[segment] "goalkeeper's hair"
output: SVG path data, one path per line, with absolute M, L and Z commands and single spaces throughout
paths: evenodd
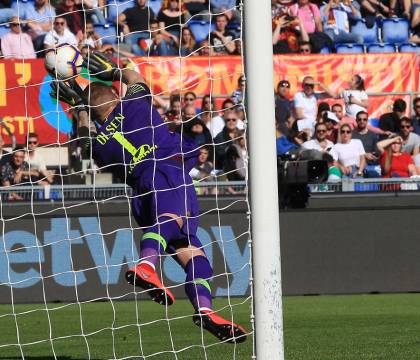
M 96 119 L 101 118 L 102 114 L 106 113 L 113 105 L 115 101 L 119 99 L 118 90 L 113 86 L 109 86 L 99 82 L 94 82 L 84 89 L 83 94 L 84 98 L 88 100 L 88 104 L 91 106 L 91 111 Z

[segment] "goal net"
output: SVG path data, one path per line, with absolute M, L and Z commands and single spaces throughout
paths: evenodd
M 250 214 L 247 183 L 247 132 L 244 97 L 245 85 L 242 50 L 242 1 L 113 0 L 45 2 L 41 0 L 13 1 L 7 19 L 0 29 L 6 35 L 13 33 L 16 45 L 7 53 L 2 37 L 3 58 L 0 62 L 0 107 L 2 142 L 0 203 L 2 238 L 0 250 L 0 359 L 245 359 L 255 357 L 254 338 L 250 226 Z M 128 284 L 125 277 L 126 271 L 136 265 L 141 257 L 140 244 L 145 228 L 134 219 L 132 201 L 137 195 L 128 182 L 127 174 L 95 161 L 91 150 L 86 157 L 77 127 L 79 117 L 77 109 L 50 95 L 53 78 L 44 70 L 44 49 L 73 41 L 84 57 L 96 50 L 113 59 L 121 69 L 128 68 L 142 74 L 151 91 L 153 112 L 158 112 L 171 132 L 195 141 L 198 157 L 190 172 L 200 208 L 199 215 L 190 218 L 199 221 L 196 235 L 213 271 L 205 283 L 213 298 L 212 311 L 230 323 L 240 324 L 248 340 L 231 344 L 218 338 L 193 322 L 194 309 L 186 294 L 186 273 L 181 265 L 182 259 L 165 252 L 159 254 L 156 271 L 163 284 L 175 297 L 175 304 L 163 306 L 151 301 L 148 290 Z M 82 89 L 94 82 L 104 82 L 84 68 L 75 80 Z M 105 81 L 106 85 L 115 87 L 122 105 L 127 91 L 125 83 Z M 128 145 L 119 141 L 123 151 L 130 153 Z M 187 192 L 185 183 L 179 187 Z

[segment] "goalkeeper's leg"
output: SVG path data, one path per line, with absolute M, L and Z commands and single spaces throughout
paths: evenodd
M 213 271 L 207 258 L 201 249 L 201 244 L 195 235 L 190 235 L 189 239 L 189 243 L 194 245 L 178 248 L 176 252 L 178 262 L 183 266 L 186 276 L 185 291 L 196 312 L 193 316 L 193 320 L 195 324 L 207 330 L 222 341 L 234 343 L 246 341 L 246 333 L 244 329 L 231 321 L 224 319 L 212 310 L 212 300 L 211 289 L 209 281 L 213 275 Z
M 177 220 L 175 215 L 165 214 L 158 218 L 158 223 L 151 227 L 145 230 L 140 243 L 140 251 L 141 257 L 138 265 L 130 269 L 126 274 L 126 278 L 129 283 L 147 290 L 153 300 L 163 305 L 171 305 L 174 301 L 174 297 L 170 290 L 165 287 L 160 280 L 158 275 L 155 270 L 156 265 L 162 252 L 166 251 L 167 245 L 171 239 L 177 239 L 180 235 L 180 225 Z

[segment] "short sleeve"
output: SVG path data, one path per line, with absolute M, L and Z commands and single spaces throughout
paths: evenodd
M 294 97 L 294 102 L 295 108 L 299 107 L 303 107 L 302 102 L 301 104 L 301 100 L 302 98 L 300 93 L 296 93 Z
M 361 91 L 360 96 L 360 100 L 368 100 L 368 96 L 366 92 L 365 91 Z
M 320 17 L 320 11 L 317 5 L 313 4 L 310 4 L 311 10 L 313 14 L 314 18 Z
M 336 146 L 334 145 L 331 150 L 330 153 L 330 154 L 336 162 L 338 159 L 338 154 L 336 150 Z
M 358 150 L 358 154 L 361 155 L 365 155 L 365 150 L 363 144 L 360 139 L 355 139 L 355 141 L 357 141 Z

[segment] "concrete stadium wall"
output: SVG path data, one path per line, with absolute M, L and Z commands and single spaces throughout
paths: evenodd
M 283 288 L 285 295 L 420 291 L 420 243 L 419 239 L 420 195 L 392 195 L 313 197 L 309 209 L 281 212 L 281 233 Z M 125 200 L 98 203 L 54 203 L 37 204 L 32 208 L 26 204 L 2 204 L 2 240 L 0 244 L 0 303 L 19 302 L 70 301 L 100 300 L 110 297 L 120 299 L 133 299 L 135 290 L 124 281 L 124 273 L 138 258 L 138 243 L 141 233 L 129 215 L 129 206 Z M 211 283 L 214 296 L 241 296 L 249 294 L 249 261 L 247 205 L 243 199 L 202 199 L 200 204 L 203 214 L 198 234 L 215 269 L 215 280 Z M 184 297 L 183 284 L 185 275 L 173 259 L 164 256 L 162 263 L 164 279 L 178 297 Z

